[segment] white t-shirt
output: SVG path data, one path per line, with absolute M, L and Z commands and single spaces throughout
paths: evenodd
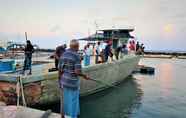
M 92 51 L 90 47 L 85 50 L 86 55 L 90 56 L 91 54 L 92 56 Z
M 107 43 L 102 43 L 101 48 L 103 51 L 106 47 Z
M 96 51 L 97 51 L 99 55 L 101 51 L 101 46 L 99 45 L 96 46 Z

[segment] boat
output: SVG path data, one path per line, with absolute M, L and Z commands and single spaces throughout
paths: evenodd
M 11 59 L 0 59 L 0 73 L 14 72 L 15 70 L 15 60 Z
M 18 96 L 19 87 L 17 87 L 18 83 L 20 84 L 18 85 L 23 85 L 22 90 L 23 88 L 23 94 L 27 105 L 32 106 L 43 105 L 51 103 L 54 103 L 60 100 L 58 81 L 58 72 L 56 71 L 51 72 L 47 71 L 55 64 L 51 63 L 42 63 L 44 64 L 35 65 L 33 68 L 33 74 L 31 75 L 24 76 L 19 74 L 15 72 L 14 73 L 0 74 L 0 101 L 4 102 L 8 105 L 14 105 L 16 104 L 19 97 Z M 110 87 L 113 87 L 127 78 L 137 66 L 141 56 L 137 55 L 126 55 L 121 59 L 110 62 L 93 65 L 83 67 L 83 72 L 90 76 L 90 78 L 91 78 L 97 81 L 87 80 L 85 80 L 80 78 L 81 82 L 80 87 L 80 95 L 82 96 L 86 96 L 103 90 Z M 117 33 L 125 31 L 124 33 L 128 33 L 130 30 L 123 29 L 121 30 L 117 30 Z M 115 43 L 119 43 L 120 40 L 116 40 L 116 37 L 112 39 L 114 39 Z M 105 32 L 109 31 L 110 32 L 112 30 L 104 30 Z
M 133 72 L 134 74 L 138 73 L 143 74 L 154 75 L 155 71 L 155 68 L 146 66 L 144 65 L 138 65 L 137 67 Z
M 33 73 L 33 75 L 25 76 L 16 75 L 15 73 L 10 74 L 1 74 L 0 77 L 0 101 L 2 101 L 9 105 L 16 104 L 17 100 L 16 86 L 18 78 L 21 78 L 23 82 L 25 99 L 26 99 L 26 103 L 31 106 L 32 106 L 51 103 L 58 101 L 59 101 L 59 96 L 58 77 L 58 73 L 57 71 L 53 72 L 47 72 L 48 68 L 47 69 L 48 64 L 42 64 L 44 65 L 39 65 L 43 67 L 42 68 L 38 68 L 37 73 Z M 101 81 L 108 84 L 109 85 L 113 85 L 118 83 L 122 81 L 128 76 L 129 76 L 137 65 L 140 58 L 140 56 L 126 56 L 125 58 L 114 62 L 95 65 L 83 68 L 84 73 L 88 74 L 91 78 Z M 106 88 L 111 87 L 104 84 L 101 84 L 93 81 L 81 79 L 81 87 L 80 92 L 81 96 L 84 96 L 92 94 L 102 90 Z
M 18 58 L 23 58 L 24 54 L 25 43 L 24 45 L 24 43 L 14 42 L 8 42 L 2 46 L 0 46 L 0 59 L 11 59 L 9 58 L 13 59 Z M 34 44 L 33 45 L 33 46 L 35 50 L 35 52 L 39 51 L 40 49 L 38 45 Z

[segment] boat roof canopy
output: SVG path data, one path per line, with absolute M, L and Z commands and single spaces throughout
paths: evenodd
M 103 30 L 99 30 L 94 34 L 84 38 L 80 38 L 79 40 L 90 41 L 103 41 L 112 39 L 115 40 L 113 39 L 126 38 L 134 38 L 134 36 L 130 35 L 130 32 L 134 31 L 134 29 L 107 29 Z
M 114 29 L 107 29 L 99 30 L 97 31 L 109 32 L 107 31 L 112 31 L 125 32 L 131 32 L 135 30 L 133 28 L 127 29 L 128 28 L 124 29 L 118 29 L 112 28 Z

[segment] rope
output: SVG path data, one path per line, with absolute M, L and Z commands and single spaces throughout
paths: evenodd
M 23 84 L 22 79 L 23 78 L 19 77 L 21 87 L 21 91 L 23 103 L 23 106 L 27 107 L 25 106 L 27 106 L 24 93 Z
M 20 85 L 18 77 L 17 79 L 16 89 L 17 97 L 17 106 L 19 106 L 20 96 Z
M 24 93 L 23 85 L 22 78 L 19 76 L 17 79 L 16 91 L 17 95 L 17 106 L 21 105 L 20 104 L 20 91 L 21 93 L 22 100 L 23 102 L 23 106 L 26 107 L 27 106 Z

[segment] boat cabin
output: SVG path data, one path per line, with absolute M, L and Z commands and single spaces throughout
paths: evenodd
M 104 30 L 100 30 L 96 31 L 96 33 L 87 37 L 79 39 L 80 40 L 89 41 L 87 42 L 96 41 L 110 41 L 110 39 L 113 43 L 112 44 L 113 49 L 116 49 L 118 45 L 126 44 L 130 38 L 134 38 L 134 36 L 133 36 L 129 33 L 135 30 L 133 29 L 106 29 Z

